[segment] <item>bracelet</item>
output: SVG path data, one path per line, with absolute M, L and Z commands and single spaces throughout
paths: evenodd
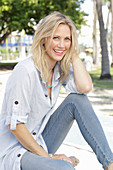
M 51 154 L 49 154 L 49 158 L 50 158 L 54 155 Z

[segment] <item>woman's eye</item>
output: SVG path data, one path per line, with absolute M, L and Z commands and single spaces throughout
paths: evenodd
M 53 37 L 53 39 L 58 39 L 58 37 Z
M 65 40 L 72 40 L 70 38 L 66 37 Z

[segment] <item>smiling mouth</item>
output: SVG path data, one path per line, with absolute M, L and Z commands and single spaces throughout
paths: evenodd
M 56 53 L 61 55 L 61 53 L 62 55 L 64 51 L 58 50 L 54 50 L 55 52 Z

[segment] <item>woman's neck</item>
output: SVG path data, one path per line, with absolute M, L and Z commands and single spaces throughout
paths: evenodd
M 51 59 L 49 58 L 51 57 L 47 57 L 48 69 L 49 72 L 53 71 L 54 68 L 57 62 Z

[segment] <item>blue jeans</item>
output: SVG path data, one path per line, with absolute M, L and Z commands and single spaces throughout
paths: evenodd
M 113 154 L 109 146 L 102 128 L 98 119 L 94 112 L 94 111 L 86 95 L 76 94 L 73 93 L 69 95 L 66 98 L 50 118 L 42 134 L 47 146 L 49 153 L 50 153 L 54 154 L 62 143 L 72 125 L 74 120 L 76 120 L 80 130 L 84 138 L 91 147 L 95 153 L 99 162 L 102 164 L 104 169 L 106 169 L 107 168 L 109 164 L 113 162 Z M 57 160 L 41 157 L 32 153 L 28 152 L 26 152 L 23 156 L 21 160 L 22 170 L 47 170 L 45 169 L 54 170 L 74 170 L 74 169 L 71 164 L 65 161 L 61 160 Z

